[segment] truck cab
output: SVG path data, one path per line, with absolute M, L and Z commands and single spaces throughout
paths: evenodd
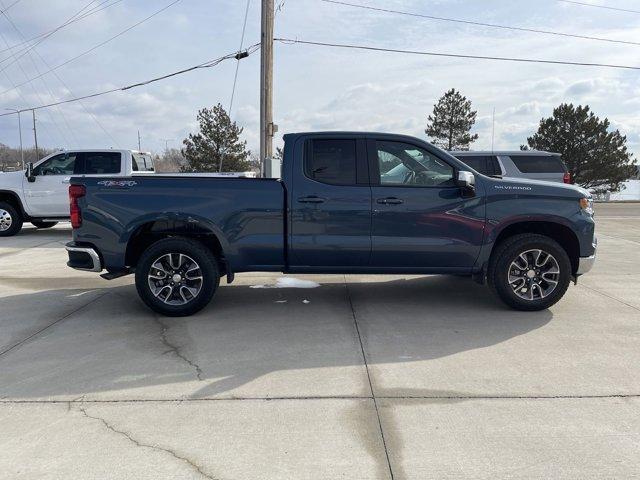
M 72 176 L 94 177 L 106 175 L 128 177 L 128 176 L 155 173 L 151 154 L 129 150 L 86 149 L 55 152 L 33 164 L 28 164 L 23 171 L 0 173 L 0 236 L 9 236 L 17 234 L 25 221 L 29 221 L 39 228 L 49 228 L 58 222 L 69 218 L 69 210 L 68 187 Z

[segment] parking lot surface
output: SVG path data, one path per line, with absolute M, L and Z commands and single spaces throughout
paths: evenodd
M 161 318 L 142 306 L 130 276 L 107 283 L 94 274 L 68 270 L 63 246 L 70 236 L 68 225 L 40 231 L 26 227 L 20 235 L 0 241 L 0 477 L 15 479 L 255 479 L 638 478 L 640 467 L 640 204 L 597 205 L 598 260 L 592 272 L 570 287 L 564 299 L 550 310 L 532 313 L 509 311 L 483 287 L 466 278 L 427 276 L 294 276 L 321 284 L 316 288 L 254 288 L 275 286 L 280 274 L 240 274 L 233 285 L 222 284 L 212 303 L 196 316 L 179 319 Z

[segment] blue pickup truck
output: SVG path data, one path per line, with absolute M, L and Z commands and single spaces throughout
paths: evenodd
M 371 133 L 328 132 L 285 135 L 282 179 L 213 178 L 204 176 L 173 176 L 72 178 L 69 191 L 73 241 L 67 245 L 70 268 L 104 273 L 106 280 L 134 272 L 139 295 L 152 310 L 171 317 L 195 314 L 209 303 L 223 275 L 230 284 L 235 273 L 257 271 L 304 273 L 447 274 L 467 275 L 488 286 L 510 307 L 520 310 L 538 310 L 550 307 L 563 296 L 569 285 L 593 266 L 596 250 L 592 198 L 587 191 L 571 185 L 484 176 L 445 152 L 417 138 L 399 135 Z

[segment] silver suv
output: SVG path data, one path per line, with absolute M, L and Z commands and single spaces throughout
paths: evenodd
M 542 151 L 526 150 L 528 151 L 495 151 L 491 152 L 473 151 L 454 151 L 450 153 L 473 169 L 485 175 L 492 176 L 512 177 L 566 183 L 571 183 L 571 177 L 559 154 Z

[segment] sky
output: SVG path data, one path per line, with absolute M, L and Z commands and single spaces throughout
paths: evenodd
M 456 88 L 471 101 L 477 113 L 475 150 L 496 149 L 518 149 L 535 130 L 541 118 L 551 116 L 553 108 L 564 102 L 590 106 L 598 117 L 606 118 L 627 137 L 631 152 L 640 152 L 640 71 L 574 66 L 534 64 L 423 56 L 276 43 L 274 71 L 274 120 L 279 126 L 276 145 L 281 145 L 283 133 L 320 130 L 365 130 L 407 134 L 426 139 L 425 127 L 435 102 L 447 89 Z M 247 0 L 182 0 L 104 45 L 97 46 L 176 0 L 122 0 L 58 31 L 19 59 L 20 48 L 6 49 L 59 26 L 87 5 L 86 12 L 103 1 L 93 0 L 1 0 L 0 33 L 0 109 L 31 107 L 132 84 L 221 57 L 239 50 Z M 640 46 L 489 28 L 367 10 L 315 0 L 278 0 L 275 37 L 457 54 L 514 57 L 640 66 Z M 142 149 L 160 153 L 166 147 L 179 148 L 184 137 L 197 130 L 196 111 L 220 103 L 229 110 L 236 60 L 229 60 L 213 68 L 202 69 L 139 88 L 37 111 L 38 145 L 54 148 L 137 148 L 139 130 Z M 494 0 L 346 0 L 351 3 L 443 17 L 592 36 L 640 43 L 640 13 L 603 9 L 554 0 L 522 1 Z M 259 149 L 259 94 L 260 52 L 240 61 L 237 86 L 231 116 L 242 128 L 249 149 Z M 245 46 L 259 42 L 260 35 L 260 0 L 250 0 Z M 18 121 L 15 115 L 0 117 L 0 143 L 18 146 Z M 583 0 L 587 3 L 640 11 L 638 0 Z M 22 113 L 24 146 L 34 145 L 30 113 Z M 69 60 L 94 47 L 92 51 L 75 60 Z M 60 64 L 65 64 L 53 73 L 45 72 Z

